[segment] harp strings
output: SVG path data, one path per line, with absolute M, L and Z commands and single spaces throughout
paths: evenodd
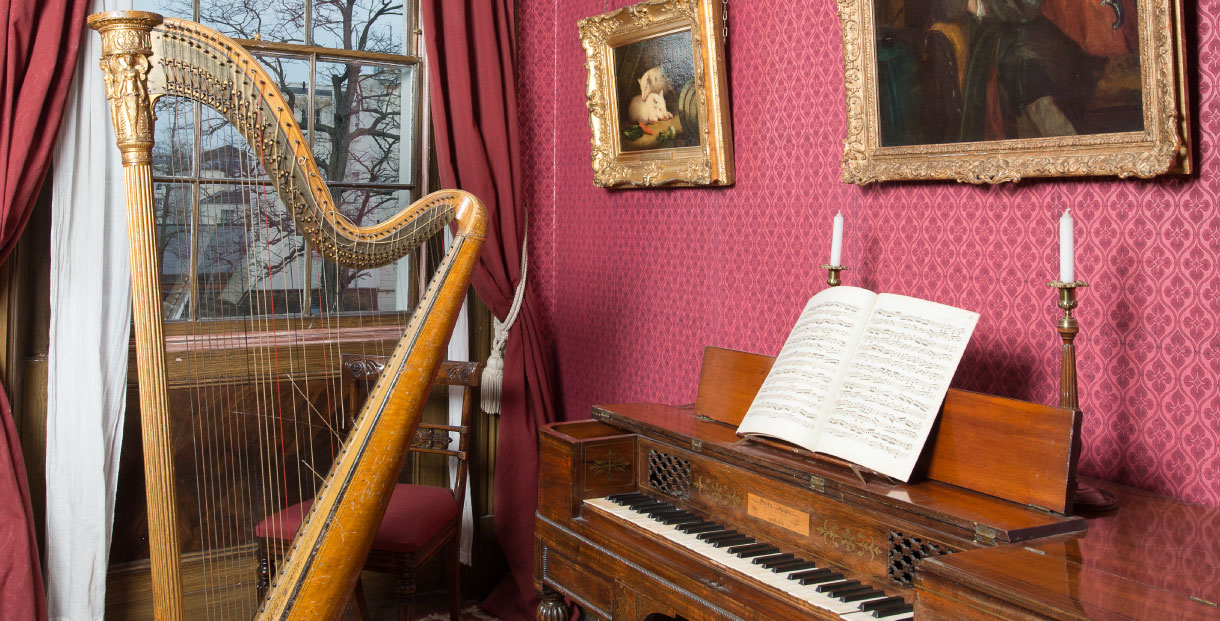
M 212 618 L 246 618 L 259 605 L 254 582 L 259 557 L 253 525 L 293 504 L 314 498 L 355 415 L 340 387 L 340 361 L 343 353 L 371 354 L 368 340 L 350 336 L 385 323 L 371 320 L 367 310 L 383 310 L 380 269 L 408 271 L 397 286 L 413 288 L 399 312 L 412 312 L 446 250 L 445 235 L 434 235 L 407 258 L 385 269 L 346 268 L 323 258 L 300 235 L 260 162 L 260 156 L 273 158 L 292 147 L 258 104 L 250 115 L 254 128 L 240 131 L 208 105 L 167 95 L 170 147 L 162 230 L 178 235 L 163 240 L 167 254 L 178 252 L 176 281 L 165 299 L 166 319 L 180 323 L 175 336 L 188 376 L 180 403 L 187 406 L 181 426 L 190 429 L 189 454 L 194 463 L 195 523 L 187 552 L 199 556 L 203 597 Z M 358 226 L 367 226 L 386 216 L 380 207 L 371 213 L 356 208 L 361 200 L 375 202 L 387 197 L 362 188 L 333 191 L 331 202 Z M 176 56 L 197 67 L 216 66 L 216 53 L 182 39 Z M 236 68 L 231 101 L 259 101 L 253 85 Z M 197 92 L 217 89 L 195 73 L 175 68 L 182 81 Z M 433 210 L 407 225 L 414 236 L 435 228 L 431 222 L 444 217 Z M 271 559 L 287 558 L 289 541 L 270 537 Z M 367 240 L 345 239 L 339 242 L 346 250 L 380 245 Z M 361 92 L 359 68 L 349 65 L 349 87 Z M 399 207 L 410 202 L 404 190 L 391 191 Z M 324 170 L 331 181 L 344 181 L 345 170 Z M 296 175 L 296 158 L 284 159 Z M 178 145 L 184 138 L 193 150 Z

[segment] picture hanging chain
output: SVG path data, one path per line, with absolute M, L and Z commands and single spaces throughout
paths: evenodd
M 729 31 L 728 24 L 729 4 L 729 0 L 722 0 L 723 4 L 722 11 L 722 21 L 723 25 L 722 30 L 722 37 L 725 42 L 727 42 Z

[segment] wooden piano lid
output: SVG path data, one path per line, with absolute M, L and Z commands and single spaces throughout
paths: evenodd
M 1112 514 L 1090 519 L 1087 533 L 1057 537 L 1025 545 L 1011 545 L 930 559 L 920 566 L 920 581 L 934 591 L 950 589 L 955 593 L 974 592 L 983 596 L 970 598 L 975 603 L 986 601 L 988 595 L 1057 618 L 1128 619 L 1137 618 L 1220 619 L 1220 519 L 1220 509 L 1185 502 L 1111 483 L 1089 480 L 1088 484 L 1111 491 L 1119 500 L 1122 509 Z
M 871 479 L 864 483 L 847 467 L 795 455 L 778 448 L 737 438 L 735 426 L 697 416 L 693 407 L 637 403 L 593 407 L 594 418 L 610 425 L 683 448 L 697 447 L 702 454 L 808 490 L 814 481 L 823 488 L 823 492 L 883 512 L 905 512 L 952 526 L 968 538 L 976 534 L 1002 542 L 1017 541 L 1082 530 L 1086 525 L 1081 517 L 1067 517 L 936 481 L 890 484 Z

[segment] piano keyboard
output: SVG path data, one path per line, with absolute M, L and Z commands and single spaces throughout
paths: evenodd
M 817 562 L 804 559 L 746 535 L 732 530 L 668 503 L 638 492 L 632 492 L 595 499 L 586 499 L 584 503 L 669 540 L 736 573 L 744 574 L 819 608 L 832 612 L 849 621 L 877 620 L 906 621 L 913 618 L 913 605 L 855 580 L 849 579 L 831 567 L 821 567 Z

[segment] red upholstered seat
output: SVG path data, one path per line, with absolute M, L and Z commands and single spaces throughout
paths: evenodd
M 465 496 L 472 413 L 482 365 L 447 361 L 436 371 L 435 383 L 439 386 L 462 387 L 461 425 L 421 423 L 410 445 L 411 468 L 440 465 L 442 459 L 456 469 L 456 476 L 449 476 L 450 487 L 441 487 L 400 484 L 395 486 L 363 567 L 364 571 L 390 573 L 396 577 L 397 621 L 409 621 L 414 618 L 413 607 L 418 568 L 438 556 L 444 559 L 449 591 L 450 620 L 460 620 L 461 584 L 461 513 Z M 260 597 L 267 593 L 272 575 L 286 550 L 281 543 L 292 540 L 313 502 L 307 501 L 287 508 L 263 520 L 255 528 L 259 548 L 258 585 Z M 389 357 L 345 354 L 342 359 L 343 394 L 350 412 L 358 412 Z M 363 590 L 358 580 L 353 596 L 358 618 L 369 619 L 364 603 Z M 416 458 L 425 452 L 433 462 L 422 464 Z M 452 447 L 450 438 L 457 434 L 457 447 Z
M 460 509 L 449 488 L 404 484 L 397 484 L 393 492 L 388 507 L 373 541 L 372 549 L 396 552 L 412 552 L 418 549 L 448 523 L 456 520 Z M 310 500 L 292 506 L 263 520 L 255 527 L 255 535 L 259 537 L 286 540 L 291 539 L 299 528 L 304 515 L 314 501 Z

